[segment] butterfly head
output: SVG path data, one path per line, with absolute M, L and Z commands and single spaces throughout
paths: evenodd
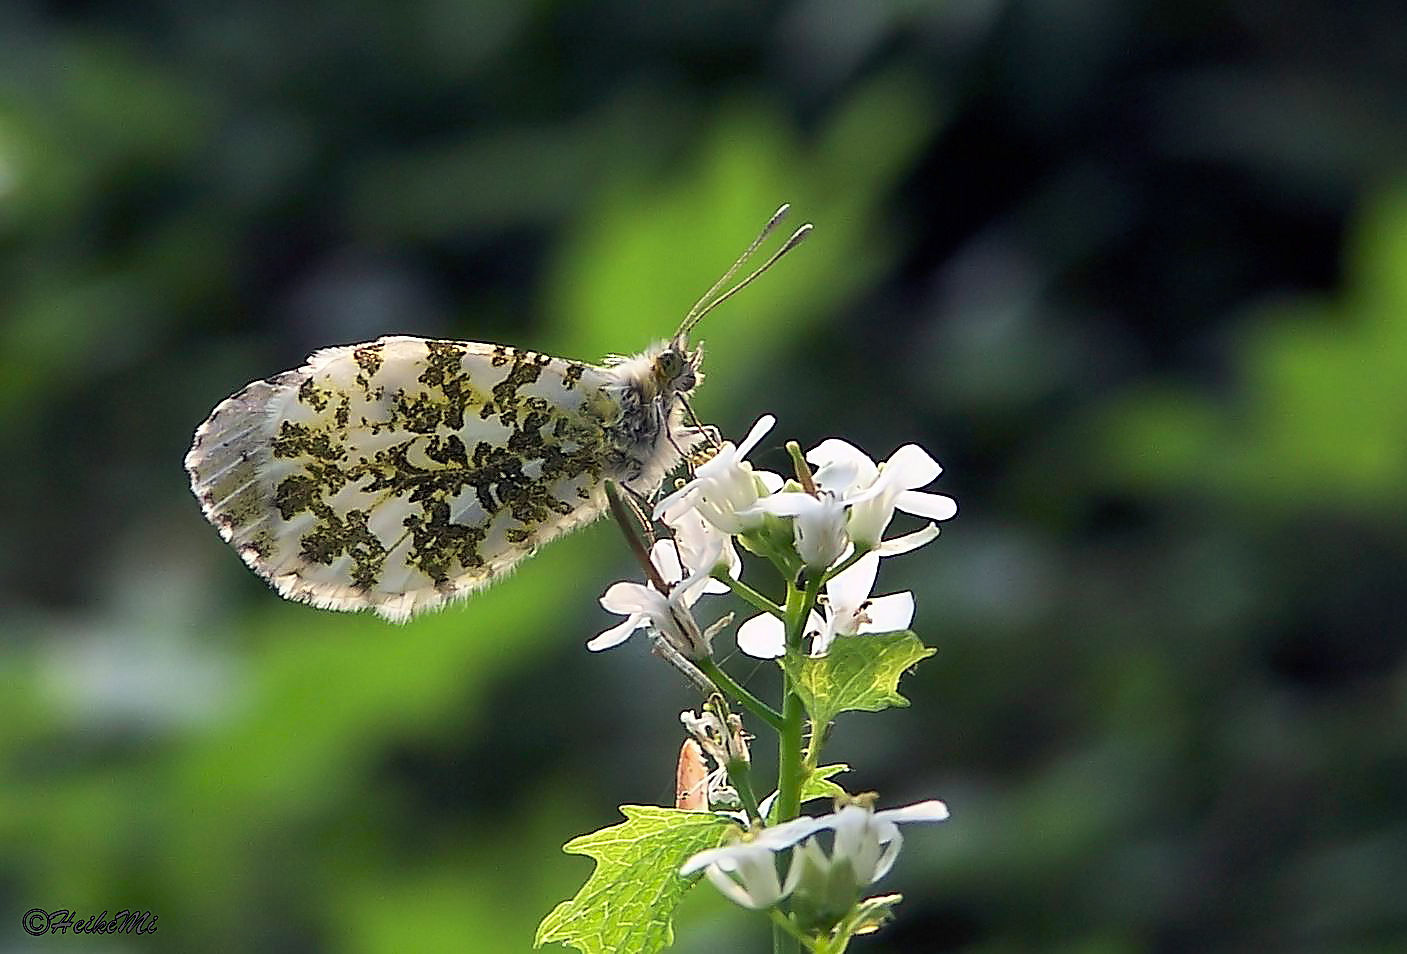
M 657 393 L 668 396 L 676 394 L 688 395 L 703 381 L 700 367 L 702 360 L 702 348 L 698 346 L 691 348 L 681 335 L 660 346 L 659 351 L 654 355 L 651 371 Z

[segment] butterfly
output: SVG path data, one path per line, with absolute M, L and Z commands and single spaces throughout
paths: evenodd
M 494 344 L 400 336 L 316 351 L 301 368 L 251 383 L 218 405 L 197 431 L 184 463 L 203 513 L 249 567 L 285 598 L 332 610 L 372 610 L 388 620 L 401 621 L 487 586 L 550 540 L 599 517 L 607 507 L 606 486 L 609 480 L 646 499 L 706 436 L 686 401 L 702 380 L 702 348 L 689 345 L 688 335 L 701 318 L 760 275 L 805 237 L 812 226 L 803 225 L 763 264 L 726 291 L 721 291 L 788 213 L 784 204 L 733 265 L 690 310 L 674 336 L 632 357 L 613 356 L 597 365 Z

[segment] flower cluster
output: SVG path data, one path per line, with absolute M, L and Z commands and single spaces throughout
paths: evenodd
M 626 618 L 587 643 L 593 651 L 618 645 L 640 630 L 654 640 L 656 650 L 702 691 L 707 700 L 701 715 L 687 710 L 680 718 L 688 735 L 676 774 L 676 809 L 693 817 L 680 824 L 699 825 L 698 811 L 727 818 L 731 843 L 692 855 L 672 877 L 702 874 L 733 902 L 766 913 L 773 923 L 775 950 L 844 951 L 851 937 L 873 930 L 888 917 L 899 896 L 862 897 L 868 888 L 892 868 L 902 843 L 900 823 L 946 820 L 947 806 L 935 800 L 889 811 L 873 811 L 876 795 L 849 795 L 830 778 L 845 766 L 823 766 L 819 760 L 831 725 L 841 712 L 877 710 L 904 701 L 895 691 L 900 677 L 914 662 L 934 653 L 910 630 L 916 608 L 910 591 L 872 596 L 883 560 L 921 548 L 939 535 L 938 523 L 957 514 L 952 498 L 924 491 L 942 469 L 919 445 L 907 444 L 879 463 L 845 441 L 827 439 L 806 452 L 788 442 L 792 476 L 755 469 L 747 459 L 776 423 L 770 415 L 758 420 L 741 443 L 725 442 L 683 482 L 646 511 L 632 507 L 613 490 L 609 501 L 649 582 L 616 582 L 601 597 L 601 606 Z M 759 611 L 736 628 L 737 647 L 748 656 L 778 661 L 781 705 L 775 707 L 733 679 L 713 655 L 712 638 L 731 623 L 732 613 L 704 628 L 694 616 L 704 596 L 729 592 Z M 776 787 L 769 793 L 757 784 L 743 721 L 734 704 L 777 734 Z M 776 572 L 770 587 L 744 575 L 740 550 L 760 558 Z M 836 810 L 821 817 L 801 817 L 802 804 L 823 794 L 835 796 Z M 925 519 L 922 527 L 886 536 L 898 510 Z
M 937 522 L 955 516 L 957 505 L 951 497 L 920 491 L 939 476 L 942 467 L 918 445 L 903 445 L 886 461 L 878 464 L 853 445 L 828 438 L 798 459 L 796 480 L 753 468 L 746 458 L 776 423 L 771 415 L 759 419 L 739 446 L 726 441 L 710 459 L 698 466 L 692 479 L 659 501 L 652 513 L 673 535 L 651 547 L 650 561 L 667 591 L 634 582 L 616 582 L 601 598 L 603 608 L 628 618 L 587 643 L 593 651 L 615 646 L 640 629 L 664 639 L 690 659 L 711 656 L 711 631 L 703 631 L 693 619 L 693 607 L 704 594 L 728 592 L 740 583 L 740 561 L 733 541 L 794 573 L 802 571 L 825 584 L 821 613 L 811 613 L 806 629 L 812 656 L 824 655 L 837 637 L 906 629 L 913 618 L 913 596 L 906 592 L 871 598 L 881 558 L 911 552 L 939 536 Z M 760 658 L 776 658 L 785 654 L 784 625 L 773 610 L 744 621 L 736 637 L 741 651 Z M 929 519 L 929 524 L 916 531 L 887 539 L 883 537 L 897 510 Z
M 710 577 L 716 568 L 735 576 L 740 570 L 741 562 L 729 538 L 710 527 L 698 513 L 691 511 L 679 514 L 671 525 L 674 538 L 655 542 L 648 556 L 657 577 L 669 588 L 666 594 L 649 585 L 628 581 L 614 583 L 600 599 L 601 606 L 609 611 L 628 616 L 624 622 L 603 632 L 588 642 L 587 648 L 593 651 L 607 649 L 623 642 L 638 629 L 652 630 L 668 640 L 688 656 L 708 655 L 708 640 L 692 617 L 691 607 L 706 593 L 728 593 L 729 586 Z
M 764 828 L 731 844 L 694 855 L 679 870 L 685 877 L 701 870 L 722 893 L 737 904 L 754 909 L 770 908 L 793 895 L 793 908 L 804 907 L 811 927 L 829 926 L 851 909 L 863 890 L 884 876 L 892 867 L 903 842 L 898 823 L 943 821 L 948 818 L 948 809 L 941 801 L 931 800 L 902 808 L 876 812 L 860 802 L 848 804 L 832 814 L 820 817 L 806 817 Z M 776 854 L 792 850 L 786 880 L 779 878 Z M 834 836 L 828 853 L 818 836 L 829 830 Z

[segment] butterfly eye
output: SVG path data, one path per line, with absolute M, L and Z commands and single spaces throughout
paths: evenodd
M 688 391 L 692 389 L 695 383 L 695 376 L 689 360 L 683 352 L 671 349 L 659 353 L 656 363 L 656 372 L 662 383 L 671 389 Z

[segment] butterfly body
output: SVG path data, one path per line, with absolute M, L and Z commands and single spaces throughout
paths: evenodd
M 499 345 L 389 336 L 376 341 L 315 352 L 302 368 L 251 384 L 219 405 L 197 431 L 185 464 L 204 513 L 251 567 L 285 597 L 336 610 L 370 609 L 397 621 L 483 587 L 556 536 L 596 519 L 606 507 L 605 482 L 610 479 L 648 496 L 702 435 L 682 422 L 682 401 L 699 383 L 700 352 L 677 338 L 638 355 L 590 365 Z

